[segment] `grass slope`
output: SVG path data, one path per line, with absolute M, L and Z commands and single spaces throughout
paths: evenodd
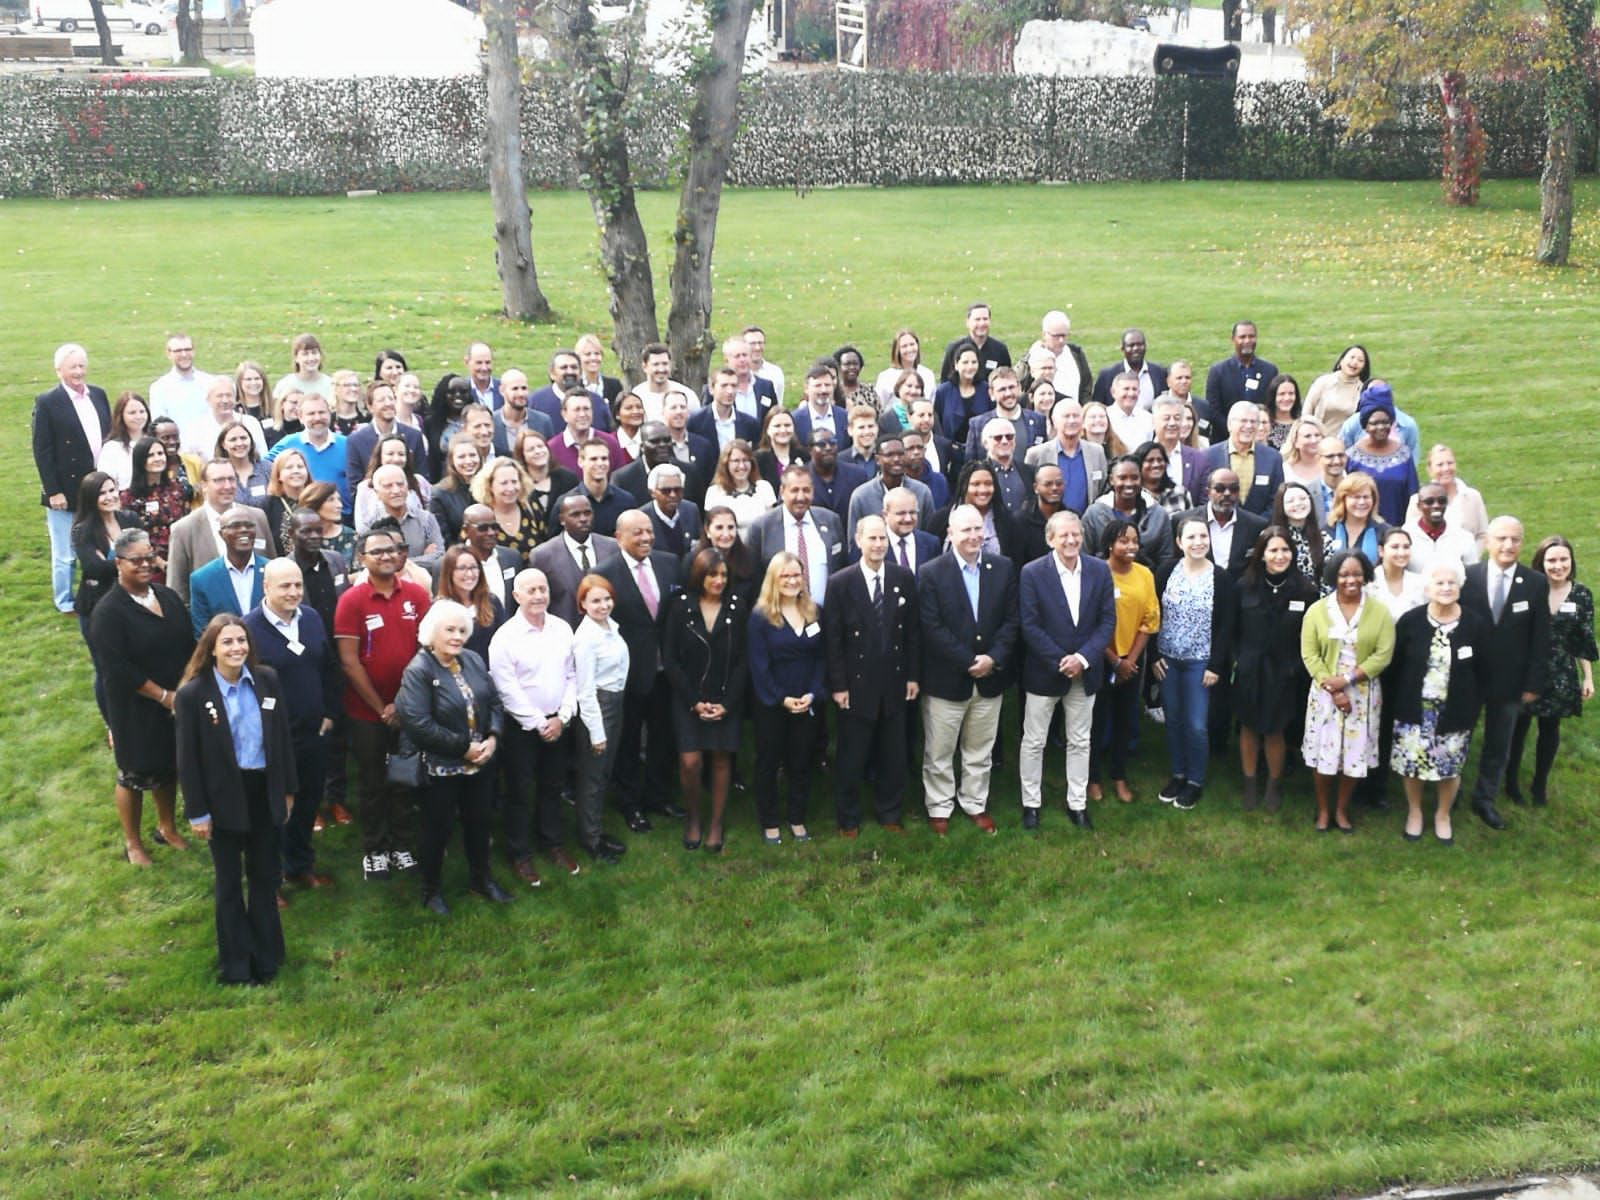
M 1368 819 L 1354 839 L 1313 837 L 1303 774 L 1280 819 L 1237 812 L 1224 763 L 1202 809 L 1184 817 L 1149 799 L 1164 773 L 1159 728 L 1144 730 L 1134 807 L 1102 806 L 1087 838 L 1050 809 L 1038 840 L 1017 830 L 1014 735 L 995 788 L 998 838 L 960 826 L 941 844 L 916 823 L 907 839 L 760 847 L 746 796 L 723 858 L 684 855 L 670 831 L 634 839 L 624 866 L 555 880 L 503 911 L 470 901 L 451 862 L 452 920 L 424 921 L 411 887 L 363 888 L 352 830 L 323 834 L 318 849 L 342 886 L 296 899 L 286 921 L 292 960 L 276 987 L 243 993 L 213 987 L 208 862 L 160 850 L 156 870 L 136 874 L 116 859 L 110 776 L 76 627 L 48 613 L 45 546 L 24 431 L 56 343 L 83 340 L 95 380 L 114 392 L 161 374 L 163 333 L 185 328 L 212 370 L 251 355 L 285 372 L 291 336 L 316 329 L 334 366 L 364 366 L 379 346 L 399 346 L 429 381 L 484 335 L 502 364 L 532 367 L 606 316 L 589 212 L 581 195 L 534 197 L 540 277 L 564 320 L 556 330 L 500 322 L 485 196 L 3 204 L 8 363 L 3 387 L 0 620 L 13 649 L 0 660 L 5 799 L 0 808 L 0 1192 L 13 1197 L 238 1195 L 684 1197 L 1303 1197 L 1594 1161 L 1596 741 L 1571 724 L 1548 811 L 1517 811 L 1501 837 L 1463 818 L 1454 852 L 1401 843 L 1398 814 Z M 1432 186 L 1340 183 L 737 193 L 727 198 L 717 246 L 717 329 L 759 320 L 792 379 L 813 355 L 855 340 L 876 372 L 896 326 L 915 326 L 932 354 L 975 296 L 993 302 L 996 334 L 1021 351 L 1046 307 L 1066 306 L 1096 366 L 1112 358 L 1123 325 L 1142 324 L 1157 360 L 1221 358 L 1234 317 L 1260 322 L 1263 353 L 1308 383 L 1348 341 L 1362 341 L 1431 441 L 1448 426 L 1466 477 L 1538 535 L 1558 529 L 1577 541 L 1581 572 L 1595 572 L 1595 265 L 1594 185 L 1581 187 L 1576 269 L 1548 274 L 1527 263 L 1538 202 L 1532 183 L 1489 183 L 1477 211 L 1443 210 Z M 667 196 L 644 197 L 646 220 L 664 254 L 673 210 Z M 813 827 L 829 826 L 820 786 Z

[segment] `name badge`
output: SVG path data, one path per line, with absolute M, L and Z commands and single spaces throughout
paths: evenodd
M 1519 613 L 1528 611 L 1529 607 L 1529 602 L 1525 600 L 1513 602 L 1510 610 L 1514 613 Z
M 257 496 L 264 495 L 266 491 L 266 486 L 262 484 L 258 484 L 253 486 L 249 489 L 251 494 Z
M 264 551 L 266 548 L 266 540 L 262 538 L 256 538 L 253 543 L 254 549 L 258 551 Z
M 517 568 L 513 567 L 505 567 L 502 573 L 503 579 L 509 581 L 513 580 L 517 572 Z
M 298 657 L 304 653 L 305 648 L 303 644 L 296 640 L 291 640 L 287 642 L 286 647 L 290 653 Z
M 276 709 L 276 698 L 270 696 L 262 699 L 260 707 L 264 711 L 271 711 Z
M 842 549 L 842 543 L 834 542 L 831 547 L 830 553 L 835 554 L 841 553 Z
M 1260 381 L 1256 378 L 1247 378 L 1244 382 L 1244 390 L 1249 391 L 1257 390 Z
M 1114 600 L 1118 600 L 1122 598 L 1122 593 L 1120 588 L 1113 587 L 1113 596 Z
M 1091 472 L 1091 480 L 1098 481 L 1103 478 L 1103 472 L 1097 471 Z
M 384 627 L 384 620 L 381 614 L 369 614 L 365 619 L 366 628 L 370 631 L 375 631 Z
M 993 359 L 985 360 L 984 366 L 986 371 L 992 371 L 998 368 L 999 365 L 997 360 Z
M 345 574 L 338 574 L 333 577 L 333 582 L 335 586 L 345 586 L 347 578 Z
M 1288 603 L 1287 608 L 1288 612 L 1296 612 L 1303 613 L 1306 608 L 1306 602 L 1302 600 L 1293 600 Z
M 809 638 L 820 635 L 820 625 L 816 622 L 812 622 L 805 627 L 803 635 Z
M 1254 486 L 1268 486 L 1270 477 L 1266 474 L 1257 474 L 1254 480 Z
M 1473 647 L 1469 645 L 1464 645 L 1459 648 L 1457 654 L 1458 660 L 1467 660 L 1473 658 Z
M 1577 613 L 1577 607 L 1575 601 L 1568 601 L 1560 604 L 1558 611 L 1562 613 Z
M 155 499 L 148 499 L 145 503 L 145 508 L 147 513 L 153 515 L 157 513 L 159 509 L 159 502 Z

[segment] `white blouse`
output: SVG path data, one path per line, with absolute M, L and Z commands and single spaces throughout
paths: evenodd
M 625 690 L 630 662 L 628 647 L 613 621 L 602 627 L 592 619 L 583 617 L 573 638 L 572 653 L 575 661 L 578 712 L 588 732 L 591 744 L 608 741 L 597 692 L 621 693 Z

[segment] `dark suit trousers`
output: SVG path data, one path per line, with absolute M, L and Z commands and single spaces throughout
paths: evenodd
M 665 805 L 671 780 L 676 778 L 673 729 L 671 719 L 671 688 L 664 673 L 658 671 L 651 693 L 627 692 L 624 698 L 622 731 L 614 766 L 613 779 L 621 811 L 628 812 L 660 809 Z M 641 779 L 641 742 L 644 746 L 643 775 Z
M 472 775 L 428 776 L 421 791 L 423 814 L 423 831 L 418 861 L 424 895 L 440 891 L 444 853 L 458 815 L 463 831 L 463 841 L 471 879 L 476 886 L 489 876 L 489 806 L 493 777 L 492 770 L 485 768 Z
M 901 823 L 901 799 L 907 772 L 905 759 L 906 709 L 902 702 L 893 699 L 874 713 L 863 713 L 852 709 L 838 711 L 838 752 L 835 767 L 835 801 L 839 829 L 859 828 L 861 817 L 858 790 L 870 761 L 875 767 L 875 814 L 880 825 Z
M 294 741 L 294 755 L 301 788 L 295 795 L 295 804 L 285 823 L 282 834 L 282 868 L 285 875 L 297 875 L 312 871 L 315 859 L 312 838 L 314 823 L 323 798 L 327 751 L 326 738 L 317 736 Z
M 763 830 L 780 826 L 778 771 L 782 766 L 787 776 L 788 798 L 784 819 L 791 825 L 805 825 L 810 791 L 814 752 L 823 717 L 819 707 L 802 714 L 789 713 L 782 705 L 769 706 L 757 703 L 753 708 L 756 751 L 755 785 L 758 814 Z
M 566 776 L 571 736 L 567 730 L 553 743 L 546 743 L 537 732 L 523 730 L 516 721 L 508 717 L 505 741 L 509 787 L 505 798 L 503 819 L 507 853 L 514 862 L 531 855 L 529 792 L 533 793 L 538 847 L 547 850 L 562 845 L 561 792 Z
M 1506 773 L 1515 727 L 1521 712 L 1520 698 L 1507 702 L 1489 702 L 1483 708 L 1483 734 L 1477 775 L 1471 795 L 1471 803 L 1475 806 L 1491 803 L 1500 792 Z
M 359 820 L 364 854 L 388 854 L 396 850 L 410 850 L 416 843 L 415 800 L 408 788 L 387 782 L 386 756 L 398 747 L 398 733 L 379 722 L 351 719 L 347 723 L 349 743 L 357 764 L 360 792 Z
M 278 833 L 268 805 L 266 771 L 242 771 L 243 789 L 250 830 L 243 832 L 213 828 L 209 843 L 215 871 L 215 920 L 221 978 L 233 983 L 268 979 L 275 975 L 286 954 L 277 901 L 279 876 Z

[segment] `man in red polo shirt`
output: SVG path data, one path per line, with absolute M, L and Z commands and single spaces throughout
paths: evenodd
M 408 870 L 417 865 L 412 852 L 417 834 L 413 798 L 408 789 L 387 782 L 386 758 L 398 745 L 398 723 L 393 702 L 405 668 L 417 651 L 419 622 L 430 605 L 426 589 L 399 577 L 401 542 L 391 530 L 371 529 L 357 543 L 357 555 L 367 572 L 367 579 L 346 591 L 336 607 L 334 633 L 346 682 L 344 705 L 349 721 L 349 742 L 358 766 L 364 879 L 388 880 L 391 870 Z

